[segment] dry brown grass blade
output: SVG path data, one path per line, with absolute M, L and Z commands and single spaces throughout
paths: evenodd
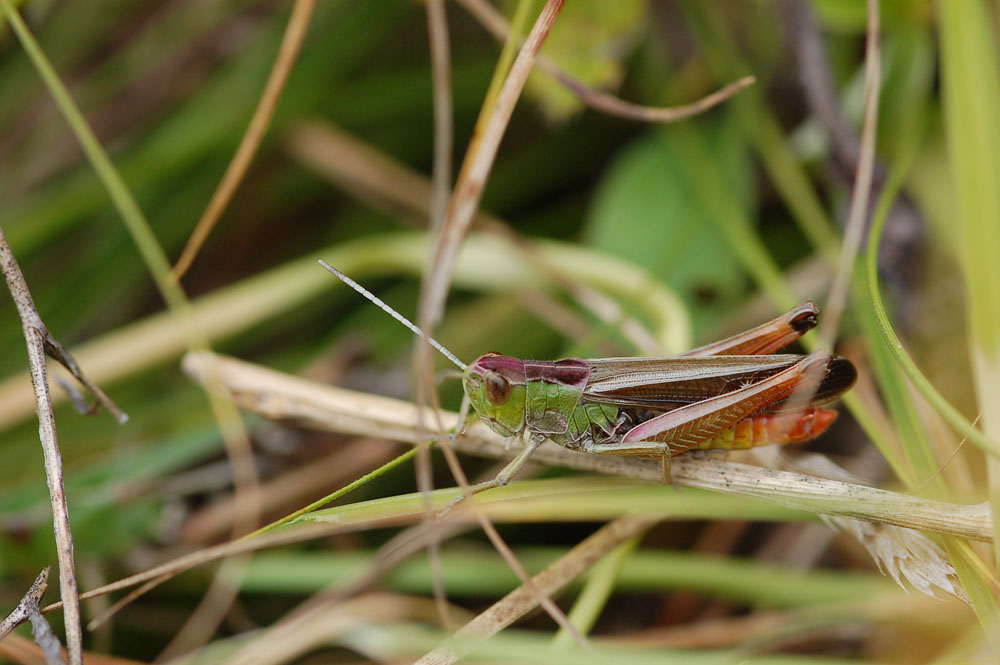
M 576 579 L 606 554 L 622 543 L 642 533 L 658 521 L 659 517 L 637 516 L 625 516 L 612 521 L 577 545 L 551 565 L 533 577 L 532 582 L 547 596 L 556 593 L 570 582 Z M 537 606 L 537 600 L 534 593 L 522 586 L 508 594 L 459 630 L 446 642 L 416 661 L 416 665 L 448 665 L 460 659 L 472 640 L 484 639 L 509 626 Z
M 451 62 L 447 19 L 444 0 L 425 0 L 432 76 L 434 126 L 434 140 L 431 194 L 429 202 L 429 228 L 437 234 L 443 226 L 447 212 L 452 174 L 453 125 Z M 427 546 L 432 572 L 434 596 L 440 619 L 444 625 L 449 625 L 449 612 L 444 587 L 437 538 L 432 535 Z M 423 447 L 418 450 L 415 462 L 417 485 L 423 495 L 426 517 L 428 521 L 433 519 L 429 493 L 434 488 L 429 451 Z
M 692 103 L 670 107 L 652 107 L 632 103 L 590 87 L 569 74 L 556 63 L 540 53 L 536 62 L 538 68 L 553 78 L 575 95 L 586 105 L 600 112 L 619 117 L 646 122 L 663 123 L 675 122 L 703 113 L 731 97 L 744 88 L 756 82 L 755 76 L 745 76 Z M 484 0 L 457 0 L 491 35 L 502 42 L 508 38 L 510 26 L 501 14 L 489 3 Z
M 303 42 L 315 4 L 315 0 L 296 0 L 291 13 L 281 45 L 257 107 L 229 165 L 172 271 L 169 278 L 176 282 L 180 280 L 190 267 L 204 243 L 232 198 L 259 147 Z
M 824 314 L 817 333 L 817 347 L 832 350 L 847 300 L 868 213 L 874 170 L 876 130 L 877 126 L 881 75 L 878 0 L 867 0 L 867 29 L 865 71 L 865 109 L 861 140 L 861 146 L 844 238 L 840 251 L 838 266 L 825 303 Z M 804 381 L 787 402 L 788 411 L 802 410 L 811 400 L 825 366 L 818 362 L 806 371 Z
M 520 49 L 497 94 L 484 105 L 464 162 L 429 265 L 430 269 L 422 285 L 418 308 L 418 324 L 430 335 L 441 316 L 456 257 L 477 209 L 498 149 L 513 111 L 537 55 L 566 0 L 547 0 L 524 44 Z M 488 518 L 477 506 L 473 505 L 473 511 L 485 534 L 510 567 L 534 595 L 547 613 L 582 645 L 586 645 L 586 639 L 575 629 L 562 612 L 547 596 L 536 588 L 521 565 Z M 428 401 L 436 407 L 436 394 L 433 388 L 429 345 L 419 338 L 415 343 L 414 366 L 418 377 L 417 396 L 419 404 Z M 442 449 L 449 468 L 465 495 L 469 494 L 469 484 L 458 460 L 447 440 L 442 440 Z M 440 432 L 444 431 L 436 408 L 429 414 Z M 418 428 L 424 432 L 424 411 L 418 414 Z
M 819 345 L 829 348 L 833 344 L 847 300 L 849 287 L 854 274 L 854 270 L 864 231 L 873 179 L 880 90 L 881 62 L 879 13 L 879 0 L 867 0 L 867 28 L 865 70 L 865 107 L 861 138 L 861 145 L 849 211 L 837 270 L 824 307 L 824 317 L 818 332 Z
M 428 23 L 433 93 L 434 123 L 434 151 L 433 155 L 432 192 L 430 199 L 430 228 L 435 231 L 439 230 L 443 223 L 447 210 L 452 173 L 453 127 L 452 94 L 452 86 L 448 29 L 444 0 L 426 0 L 425 5 Z
M 766 498 L 821 514 L 836 515 L 947 534 L 988 542 L 992 539 L 992 518 L 986 504 L 964 505 L 926 499 L 867 486 L 725 461 L 680 456 L 671 463 L 675 484 L 728 493 Z M 425 443 L 417 428 L 418 407 L 412 403 L 320 384 L 224 356 L 191 353 L 184 360 L 185 370 L 196 379 L 210 366 L 237 405 L 269 418 L 294 421 L 319 429 L 393 439 L 415 445 Z M 535 454 L 532 461 L 586 471 L 653 481 L 662 481 L 660 463 L 646 460 L 600 456 L 544 445 Z M 504 460 L 511 455 L 502 438 L 480 422 L 469 427 L 468 434 L 452 441 L 457 451 Z M 440 417 L 446 428 L 457 424 L 456 413 L 444 411 Z
M 547 0 L 509 72 L 481 129 L 473 138 L 460 171 L 442 233 L 430 263 L 432 269 L 423 286 L 420 298 L 418 324 L 431 335 L 442 313 L 455 257 L 479 205 L 485 185 L 510 118 L 536 57 L 566 0 Z

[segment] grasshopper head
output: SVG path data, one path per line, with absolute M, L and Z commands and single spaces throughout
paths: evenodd
M 526 388 L 525 371 L 523 361 L 496 353 L 488 353 L 476 359 L 463 374 L 463 386 L 471 404 L 482 420 L 501 436 L 512 437 L 522 432 L 525 426 L 525 402 Z

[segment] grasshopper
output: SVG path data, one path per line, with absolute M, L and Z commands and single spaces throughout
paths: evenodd
M 848 359 L 819 350 L 808 355 L 774 354 L 817 325 L 818 309 L 811 300 L 760 326 L 678 356 L 653 358 L 631 357 L 543 361 L 523 360 L 493 352 L 484 354 L 468 365 L 355 281 L 320 260 L 322 266 L 427 341 L 461 369 L 465 396 L 460 414 L 460 428 L 466 424 L 470 406 L 489 427 L 505 438 L 524 440 L 524 448 L 493 479 L 470 487 L 474 493 L 509 483 L 526 464 L 535 450 L 547 439 L 566 448 L 596 454 L 661 459 L 665 482 L 670 482 L 670 458 L 689 451 L 728 450 L 807 441 L 822 434 L 837 416 L 835 411 L 821 407 L 837 398 L 853 386 L 858 372 Z M 789 409 L 793 392 L 807 396 L 805 402 Z

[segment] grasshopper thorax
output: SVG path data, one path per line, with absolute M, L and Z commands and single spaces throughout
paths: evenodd
M 525 427 L 526 383 L 524 361 L 497 353 L 487 353 L 470 364 L 463 374 L 463 386 L 470 403 L 482 420 L 501 436 L 510 437 L 520 434 Z

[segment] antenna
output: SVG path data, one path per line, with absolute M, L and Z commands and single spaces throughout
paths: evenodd
M 468 369 L 467 365 L 458 359 L 455 355 L 434 339 L 426 334 L 418 327 L 361 285 L 323 260 L 319 260 L 320 265 L 346 284 L 370 301 L 414 333 L 423 338 L 433 347 L 464 371 Z

